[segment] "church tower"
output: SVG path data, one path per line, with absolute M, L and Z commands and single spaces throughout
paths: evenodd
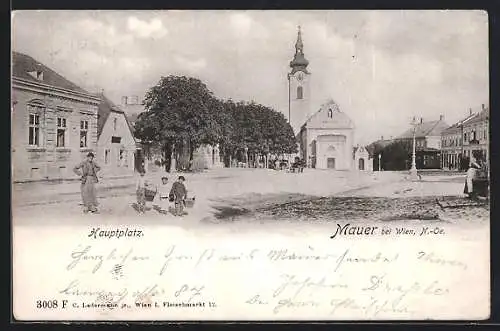
M 291 70 L 288 74 L 289 100 L 289 112 L 288 116 L 289 122 L 293 129 L 296 136 L 300 132 L 300 128 L 308 118 L 310 111 L 310 102 L 311 98 L 310 89 L 310 74 L 307 69 L 309 63 L 304 55 L 301 29 L 299 25 L 298 30 L 297 40 L 295 44 L 295 54 L 293 59 L 290 63 Z

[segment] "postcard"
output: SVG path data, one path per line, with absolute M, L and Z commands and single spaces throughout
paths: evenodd
M 12 15 L 12 42 L 11 155 L 12 159 L 13 317 L 16 321 L 265 321 L 484 320 L 490 317 L 490 162 L 488 16 L 484 11 L 365 10 L 361 11 L 196 11 L 15 11 Z

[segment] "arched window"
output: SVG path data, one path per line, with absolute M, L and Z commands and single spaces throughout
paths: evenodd
M 333 116 L 333 111 L 334 110 L 330 109 L 328 111 L 328 118 L 332 118 Z
M 303 90 L 302 86 L 298 86 L 297 89 L 297 99 L 303 99 Z

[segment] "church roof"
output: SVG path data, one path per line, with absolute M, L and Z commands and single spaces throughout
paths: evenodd
M 323 104 L 319 110 L 306 120 L 302 127 L 303 128 L 315 128 L 338 129 L 353 129 L 354 125 L 353 121 L 343 112 L 342 112 L 337 104 L 331 99 Z

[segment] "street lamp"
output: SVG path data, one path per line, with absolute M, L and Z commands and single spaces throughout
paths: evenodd
M 413 139 L 412 158 L 412 163 L 410 171 L 410 179 L 413 180 L 417 180 L 418 178 L 417 170 L 416 165 L 416 129 L 417 123 L 415 117 L 413 117 L 411 124 L 413 127 Z

